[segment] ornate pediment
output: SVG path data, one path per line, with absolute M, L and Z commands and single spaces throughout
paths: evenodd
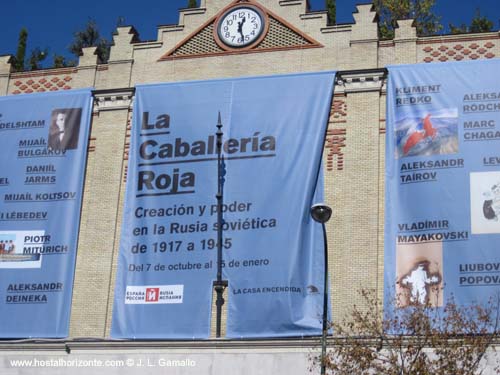
M 238 0 L 233 2 L 228 6 L 223 9 L 160 58 L 160 61 L 181 58 L 190 58 L 214 56 L 228 54 L 234 54 L 260 52 L 279 51 L 291 49 L 296 49 L 321 47 L 322 45 L 292 25 L 257 2 L 252 0 Z M 263 17 L 264 29 L 263 35 L 257 42 L 250 45 L 237 48 L 225 45 L 220 39 L 217 31 L 219 23 L 224 16 L 233 9 L 241 6 L 247 6 L 259 10 Z

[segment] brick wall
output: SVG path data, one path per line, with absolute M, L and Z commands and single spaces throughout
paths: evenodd
M 203 51 L 210 47 L 210 38 L 194 43 L 190 53 L 179 58 L 168 54 L 208 26 L 220 10 L 229 4 L 231 0 L 202 0 L 200 9 L 187 9 L 180 12 L 179 25 L 158 27 L 158 40 L 150 42 L 138 42 L 135 30 L 131 27 L 118 27 L 108 65 L 98 65 L 92 48 L 85 49 L 77 67 L 20 73 L 12 73 L 10 56 L 0 56 L 0 95 L 6 95 L 87 87 L 102 89 L 126 89 L 137 84 L 327 70 L 346 70 L 384 67 L 389 64 L 424 63 L 496 58 L 500 56 L 500 37 L 498 32 L 490 33 L 419 38 L 409 21 L 400 21 L 394 40 L 378 41 L 374 12 L 370 4 L 358 5 L 354 16 L 355 24 L 327 26 L 325 12 L 306 13 L 306 0 L 260 0 L 278 22 L 280 30 L 290 36 L 300 35 L 307 41 L 302 45 L 287 44 L 282 35 L 271 36 L 267 51 L 250 50 L 243 53 L 224 53 L 205 55 Z M 383 285 L 384 156 L 385 136 L 385 96 L 382 76 L 373 76 L 361 72 L 345 79 L 336 86 L 324 152 L 326 202 L 333 207 L 333 218 L 328 224 L 331 291 L 334 319 L 340 319 L 352 303 L 358 302 L 354 292 L 361 287 L 376 287 L 381 293 Z M 72 337 L 109 337 L 126 172 L 131 90 L 124 93 L 102 93 L 95 104 L 88 159 L 74 290 L 70 333 Z

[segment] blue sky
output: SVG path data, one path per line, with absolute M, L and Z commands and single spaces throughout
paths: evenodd
M 125 0 L 92 0 L 80 1 L 58 0 L 10 0 L 2 2 L 2 29 L 0 35 L 0 55 L 15 54 L 16 50 L 19 31 L 23 26 L 27 28 L 29 33 L 28 42 L 28 50 L 37 47 L 43 48 L 48 47 L 51 56 L 55 53 L 70 56 L 66 49 L 72 40 L 74 32 L 83 28 L 90 17 L 97 21 L 102 35 L 110 39 L 119 17 L 123 17 L 125 24 L 132 25 L 139 31 L 141 40 L 151 40 L 156 38 L 156 26 L 163 24 L 175 24 L 178 20 L 178 9 L 186 6 L 188 0 L 143 0 L 139 1 Z M 469 23 L 477 8 L 481 8 L 481 13 L 487 15 L 494 23 L 495 30 L 499 29 L 500 13 L 500 0 L 436 0 L 435 12 L 442 17 L 442 24 L 447 25 L 451 22 L 455 24 Z M 353 22 L 352 13 L 355 9 L 355 4 L 369 2 L 357 0 L 337 0 L 337 20 L 340 24 Z M 312 10 L 320 10 L 324 8 L 325 0 L 311 0 Z

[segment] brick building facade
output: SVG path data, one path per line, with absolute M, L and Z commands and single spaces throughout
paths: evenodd
M 263 40 L 254 47 L 237 51 L 226 51 L 216 43 L 213 30 L 216 18 L 233 0 L 202 0 L 199 8 L 180 10 L 178 24 L 158 27 L 157 40 L 140 42 L 134 27 L 119 27 L 114 36 L 108 63 L 99 65 L 93 48 L 85 48 L 76 67 L 25 72 L 13 72 L 10 56 L 0 56 L 0 95 L 12 95 L 90 87 L 96 89 L 89 146 L 74 287 L 69 340 L 59 343 L 0 343 L 0 356 L 14 350 L 19 354 L 36 351 L 55 353 L 96 351 L 121 357 L 128 351 L 178 355 L 203 352 L 207 355 L 203 360 L 217 368 L 225 369 L 213 353 L 232 356 L 228 363 L 246 363 L 247 369 L 256 368 L 253 355 L 268 353 L 275 356 L 268 366 L 284 366 L 292 373 L 304 373 L 309 350 L 318 344 L 316 339 L 266 342 L 239 342 L 215 341 L 192 343 L 119 343 L 106 341 L 109 336 L 127 165 L 134 85 L 140 84 L 331 70 L 338 71 L 324 151 L 326 202 L 333 207 L 333 216 L 328 225 L 332 313 L 339 320 L 356 300 L 355 289 L 363 287 L 383 288 L 384 230 L 385 66 L 392 64 L 433 63 L 495 58 L 500 55 L 500 34 L 496 32 L 476 34 L 418 37 L 411 20 L 400 21 L 393 40 L 379 40 L 376 16 L 371 4 L 358 5 L 353 14 L 355 23 L 328 26 L 326 12 L 307 12 L 307 0 L 257 0 L 269 17 L 269 29 Z M 89 343 L 80 338 L 93 338 Z

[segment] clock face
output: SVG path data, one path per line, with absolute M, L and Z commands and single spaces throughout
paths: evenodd
M 232 8 L 221 17 L 217 26 L 217 32 L 220 39 L 227 46 L 235 48 L 245 47 L 255 42 L 260 37 L 264 30 L 264 26 L 265 20 L 263 14 L 257 8 L 246 6 L 240 6 L 242 7 Z

